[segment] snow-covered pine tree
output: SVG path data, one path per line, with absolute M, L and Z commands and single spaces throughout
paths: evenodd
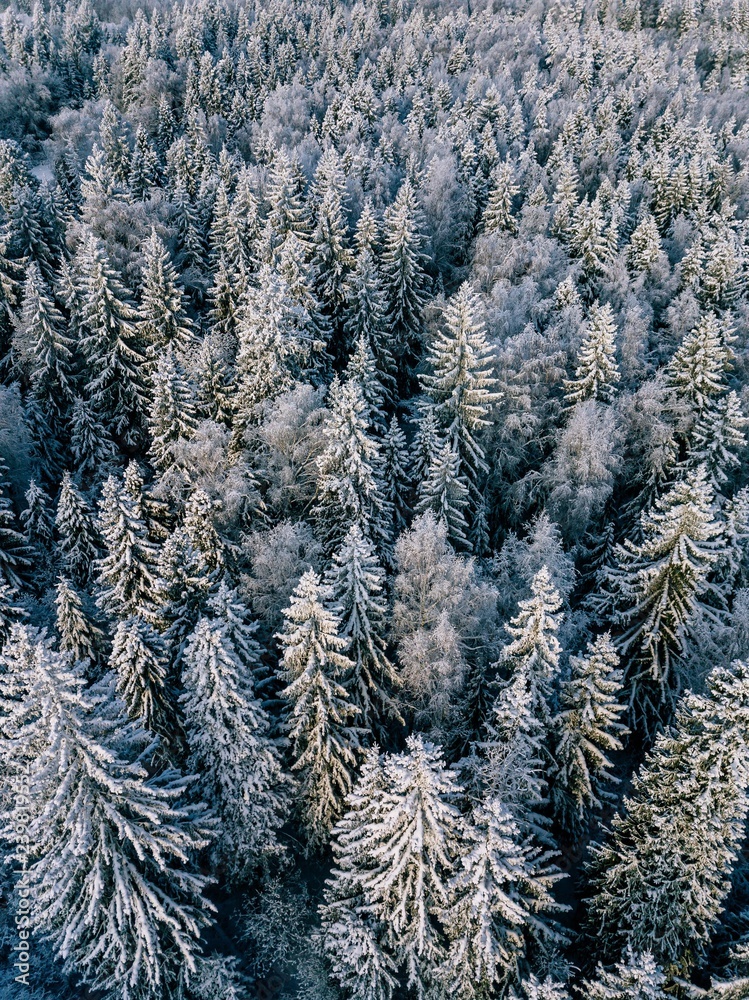
M 186 501 L 183 518 L 183 526 L 196 554 L 208 573 L 216 575 L 224 565 L 225 559 L 223 543 L 214 523 L 215 511 L 221 507 L 220 501 L 212 500 L 206 491 L 200 488 L 194 490 Z
M 353 269 L 346 275 L 345 286 L 344 330 L 349 343 L 354 343 L 363 337 L 370 344 L 377 366 L 379 379 L 382 383 L 387 401 L 392 402 L 395 389 L 395 363 L 387 340 L 385 319 L 387 308 L 382 279 L 379 272 L 372 245 L 372 241 L 376 235 L 377 225 L 370 208 L 365 206 L 358 224 L 355 239 L 358 248 Z
M 395 413 L 392 415 L 382 445 L 382 475 L 384 495 L 392 511 L 392 537 L 396 538 L 407 526 L 410 510 L 407 498 L 411 482 L 407 439 Z
M 297 163 L 291 161 L 284 148 L 275 151 L 271 165 L 267 197 L 269 205 L 268 220 L 272 236 L 272 248 L 276 247 L 282 243 L 288 233 L 293 233 L 305 245 L 309 246 L 309 218 L 303 199 L 303 177 Z
M 296 312 L 288 294 L 288 287 L 284 279 L 271 267 L 263 265 L 256 276 L 256 286 L 250 286 L 240 313 L 237 334 L 239 345 L 236 360 L 234 410 L 234 437 L 240 436 L 248 425 L 259 422 L 266 400 L 274 398 L 292 387 L 294 372 L 309 350 L 310 345 L 300 341 L 296 334 Z
M 565 908 L 553 899 L 549 889 L 563 875 L 547 865 L 539 852 L 524 840 L 510 812 L 497 798 L 491 797 L 475 807 L 462 832 L 455 865 L 457 870 L 448 885 L 449 903 L 440 916 L 449 941 L 447 955 L 438 973 L 450 995 L 469 1000 L 487 995 L 516 979 L 529 940 L 534 938 L 553 944 L 563 943 L 564 937 L 549 916 Z
M 287 310 L 286 317 L 289 333 L 298 345 L 299 358 L 295 361 L 297 365 L 301 363 L 307 368 L 311 377 L 317 379 L 322 371 L 326 371 L 330 358 L 327 352 L 327 346 L 330 340 L 333 318 L 326 315 L 316 289 L 316 271 L 307 261 L 305 247 L 294 234 L 288 234 L 278 250 L 276 269 L 284 284 Z
M 161 737 L 167 744 L 174 743 L 179 724 L 168 686 L 166 648 L 158 632 L 137 613 L 118 623 L 113 636 L 109 667 L 117 679 L 117 690 L 126 707 L 129 716 L 150 732 Z
M 661 240 L 656 221 L 651 214 L 647 214 L 640 221 L 632 233 L 627 255 L 630 266 L 636 272 L 650 273 L 659 260 L 665 260 L 665 255 L 662 248 Z
M 381 482 L 381 446 L 371 434 L 368 419 L 368 407 L 361 386 L 356 379 L 341 383 L 336 377 L 331 385 L 328 398 L 328 415 L 324 428 L 324 448 L 317 460 L 317 494 L 314 509 L 314 515 L 322 537 L 331 550 L 336 547 L 351 525 L 356 524 L 380 546 L 390 544 L 388 532 L 389 513 Z
M 548 762 L 544 746 L 546 731 L 540 720 L 532 714 L 527 679 L 523 672 L 517 672 L 501 690 L 485 723 L 486 736 L 472 746 L 470 754 L 460 763 L 465 783 L 471 792 L 477 796 L 495 797 L 509 809 L 523 836 L 531 835 L 540 843 L 550 843 L 549 820 L 544 814 L 548 800 L 546 775 Z
M 136 131 L 135 144 L 131 157 L 131 166 L 128 179 L 128 186 L 134 198 L 143 201 L 147 199 L 152 188 L 156 186 L 159 175 L 158 166 L 158 158 L 149 140 L 148 134 L 141 124 Z
M 146 346 L 148 357 L 151 361 L 158 359 L 163 348 L 170 344 L 177 351 L 186 351 L 194 344 L 194 332 L 186 312 L 185 297 L 178 280 L 177 272 L 171 260 L 167 249 L 153 227 L 150 236 L 143 247 L 144 261 L 142 275 L 142 288 L 138 312 L 139 326 L 138 333 Z
M 223 357 L 223 352 L 213 336 L 206 336 L 203 340 L 192 366 L 192 373 L 196 386 L 195 402 L 198 416 L 229 425 L 231 421 L 232 411 L 231 389 L 228 385 Z
M 23 527 L 27 543 L 41 556 L 50 551 L 53 545 L 54 520 L 50 510 L 50 499 L 45 490 L 32 479 L 25 494 L 27 506 L 20 514 L 20 520 Z
M 561 609 L 561 597 L 552 582 L 549 569 L 545 566 L 535 574 L 531 583 L 531 597 L 519 602 L 518 614 L 505 627 L 512 640 L 502 648 L 500 660 L 509 665 L 515 674 L 522 674 L 526 677 L 530 712 L 547 728 L 551 725 L 554 690 L 558 677 L 561 648 L 557 635 L 563 616 Z
M 208 597 L 207 605 L 212 617 L 226 626 L 227 634 L 244 669 L 245 677 L 255 672 L 260 666 L 262 647 L 255 637 L 258 623 L 249 621 L 250 612 L 235 589 L 223 578 L 215 592 Z
M 418 487 L 418 498 L 415 510 L 417 515 L 431 510 L 438 521 L 445 524 L 450 541 L 457 550 L 469 548 L 467 537 L 468 526 L 465 515 L 469 503 L 470 493 L 469 485 L 461 472 L 460 456 L 453 441 L 446 437 L 436 448 L 429 466 Z
M 28 617 L 28 610 L 21 605 L 18 592 L 0 579 L 0 650 L 7 639 L 13 625 Z
M 321 909 L 323 945 L 333 964 L 332 975 L 362 1000 L 389 1000 L 396 985 L 395 973 L 401 969 L 419 996 L 431 985 L 436 987 L 438 964 L 444 956 L 444 940 L 440 917 L 448 903 L 448 885 L 462 827 L 460 815 L 451 801 L 460 791 L 438 748 L 415 735 L 408 738 L 406 752 L 381 759 L 378 747 L 371 748 L 366 755 L 359 781 L 347 801 L 347 811 L 335 828 L 333 846 L 336 864 L 325 890 L 325 903 Z
M 184 528 L 178 526 L 167 538 L 161 547 L 156 566 L 155 603 L 156 623 L 167 643 L 172 663 L 178 663 L 182 657 L 186 640 L 195 627 L 201 615 L 205 613 L 208 598 L 215 580 L 201 556 L 196 550 Z
M 292 769 L 300 775 L 299 797 L 302 821 L 311 851 L 321 847 L 327 840 L 334 823 L 341 815 L 344 800 L 352 788 L 352 775 L 356 766 L 359 736 L 352 724 L 359 713 L 340 682 L 354 667 L 344 653 L 346 641 L 340 634 L 340 618 L 328 607 L 332 592 L 312 569 L 302 576 L 292 595 L 289 608 L 284 612 L 285 624 L 278 638 L 282 653 L 278 674 L 286 685 L 280 696 L 288 703 L 287 727 L 292 747 Z
M 688 442 L 685 465 L 688 470 L 704 464 L 709 480 L 716 493 L 724 488 L 733 470 L 741 465 L 740 456 L 748 441 L 744 432 L 749 422 L 743 411 L 738 395 L 732 390 L 723 397 L 713 400 L 705 409 L 696 421 Z
M 116 451 L 112 438 L 89 401 L 77 395 L 72 400 L 69 425 L 70 431 L 70 450 L 79 474 L 84 477 L 96 474 L 102 475 L 115 457 Z
M 656 500 L 654 509 L 643 512 L 640 519 L 641 543 L 626 540 L 615 548 L 615 567 L 606 575 L 614 606 L 613 618 L 624 631 L 616 641 L 620 652 L 631 657 L 631 700 L 646 706 L 653 700 L 656 708 L 666 697 L 669 687 L 679 680 L 672 677 L 672 662 L 683 654 L 691 620 L 699 600 L 708 615 L 719 618 L 722 600 L 719 590 L 710 582 L 709 575 L 719 559 L 723 545 L 713 494 L 704 467 L 699 467 L 686 479 L 677 481 L 663 497 Z M 705 597 L 712 601 L 712 605 L 704 604 Z
M 327 156 L 337 154 L 332 150 L 322 156 L 316 176 L 316 194 L 321 196 L 315 212 L 315 223 L 311 238 L 311 262 L 317 273 L 316 291 L 327 313 L 336 324 L 342 320 L 342 310 L 345 299 L 345 278 L 353 263 L 353 255 L 348 246 L 348 230 L 345 219 L 345 178 L 340 170 L 324 184 L 319 172 Z
M 123 723 L 124 706 L 113 698 L 111 685 L 95 696 L 82 694 L 80 677 L 70 671 L 66 659 L 41 642 L 36 645 L 30 668 L 23 679 L 23 698 L 9 733 L 16 746 L 34 747 L 30 781 L 33 815 L 28 830 L 32 859 L 27 876 L 33 901 L 31 926 L 48 938 L 67 971 L 75 973 L 93 989 L 114 992 L 124 998 L 155 998 L 173 990 L 180 978 L 194 971 L 200 933 L 213 907 L 202 895 L 207 881 L 194 867 L 194 858 L 209 840 L 201 808 L 187 809 L 178 804 L 190 782 L 170 771 L 151 778 L 138 760 L 148 742 L 143 731 Z
M 707 694 L 701 697 L 688 692 L 678 704 L 672 728 L 658 735 L 624 802 L 623 813 L 613 819 L 611 838 L 605 844 L 594 847 L 590 873 L 593 892 L 589 901 L 589 927 L 604 956 L 618 956 L 628 946 L 636 953 L 650 951 L 659 964 L 688 971 L 705 953 L 717 918 L 730 887 L 730 877 L 744 833 L 749 804 L 749 665 L 737 660 L 730 666 L 716 666 L 706 680 Z
M 353 704 L 359 708 L 362 725 L 376 733 L 381 732 L 387 719 L 401 719 L 392 694 L 401 686 L 397 671 L 388 658 L 385 640 L 387 611 L 383 596 L 385 574 L 377 559 L 374 547 L 359 525 L 353 524 L 333 557 L 333 564 L 327 578 L 341 623 L 340 635 L 347 641 L 346 653 L 352 664 L 351 672 L 341 679 Z
M 586 996 L 593 1000 L 665 1000 L 670 994 L 663 989 L 667 984 L 667 977 L 655 961 L 651 953 L 647 952 L 636 954 L 629 947 L 623 961 L 619 962 L 611 969 L 606 969 L 599 963 L 596 970 L 596 978 L 592 981 L 584 981 L 583 986 Z
M 425 271 L 426 257 L 423 250 L 425 241 L 422 232 L 423 223 L 413 187 L 409 180 L 404 180 L 394 202 L 387 210 L 385 216 L 383 246 L 381 256 L 381 270 L 387 305 L 386 321 L 391 332 L 392 351 L 399 362 L 412 351 L 415 355 L 421 336 L 422 313 L 425 302 L 426 275 Z
M 89 582 L 93 564 L 99 554 L 98 539 L 91 510 L 87 502 L 75 485 L 69 472 L 63 474 L 56 514 L 55 523 L 59 539 L 59 546 L 62 564 L 65 570 L 77 584 L 85 587 Z
M 20 589 L 23 584 L 23 577 L 32 565 L 32 551 L 28 546 L 26 538 L 16 529 L 17 522 L 9 492 L 7 477 L 9 472 L 8 468 L 0 459 L 0 575 L 12 589 Z
M 163 472 L 174 464 L 173 450 L 174 444 L 192 437 L 196 424 L 193 403 L 193 392 L 174 353 L 171 343 L 160 350 L 155 370 L 152 377 L 152 400 L 149 413 L 149 430 L 151 437 L 149 455 L 155 467 Z
M 140 506 L 123 483 L 110 475 L 103 485 L 99 506 L 98 528 L 103 540 L 105 553 L 96 565 L 99 594 L 96 605 L 115 618 L 124 619 L 137 614 L 152 616 L 154 610 L 156 549 L 150 539 Z
M 56 629 L 60 639 L 60 650 L 69 655 L 73 663 L 88 661 L 91 665 L 97 661 L 103 638 L 101 631 L 89 618 L 85 610 L 80 595 L 66 576 L 60 576 L 57 584 L 55 601 L 56 615 Z
M 413 480 L 417 486 L 426 478 L 427 474 L 442 443 L 435 405 L 428 399 L 418 400 L 419 417 L 412 447 Z
M 579 349 L 574 379 L 565 382 L 565 401 L 571 405 L 593 399 L 608 403 L 612 399 L 615 388 L 621 377 L 616 358 L 616 324 L 612 308 L 608 302 L 601 307 L 597 301 L 591 308 L 586 332 Z
M 70 403 L 72 395 L 72 340 L 64 333 L 64 321 L 44 280 L 36 262 L 31 262 L 27 268 L 20 322 L 14 339 L 20 354 L 31 364 L 31 391 L 46 417 L 56 420 L 62 420 Z
M 358 383 L 368 407 L 367 422 L 378 436 L 383 436 L 385 428 L 385 415 L 383 411 L 384 399 L 384 391 L 369 342 L 366 338 L 360 337 L 355 343 L 345 368 L 344 377 L 346 381 L 355 379 Z
M 112 433 L 130 443 L 137 443 L 146 405 L 144 358 L 137 345 L 137 311 L 130 300 L 130 296 L 117 277 L 102 245 L 92 233 L 88 233 L 82 241 L 76 256 L 76 270 L 80 287 L 81 348 L 90 367 L 87 389 L 92 405 Z
M 495 355 L 487 340 L 478 296 L 468 283 L 464 283 L 447 304 L 444 315 L 446 327 L 445 332 L 440 331 L 428 354 L 432 374 L 422 376 L 422 383 L 436 405 L 436 412 L 445 426 L 449 440 L 460 460 L 460 472 L 475 493 L 479 477 L 487 471 L 483 449 L 475 436 L 491 423 L 489 415 L 499 396 L 495 388 L 497 381 L 492 374 Z
M 686 335 L 666 368 L 666 380 L 671 389 L 690 406 L 696 420 L 704 415 L 713 400 L 723 394 L 727 388 L 726 375 L 730 368 L 733 355 L 731 348 L 733 338 L 729 325 L 712 313 L 707 313 L 693 330 Z
M 350 992 L 352 1000 L 390 1000 L 397 985 L 395 961 L 384 948 L 385 926 L 368 906 L 360 882 L 375 865 L 373 858 L 365 853 L 361 846 L 370 839 L 372 824 L 379 822 L 385 778 L 380 748 L 375 744 L 365 754 L 356 784 L 346 799 L 346 811 L 334 828 L 331 845 L 335 864 L 324 890 L 324 902 L 320 907 L 322 947 L 330 965 L 330 975 L 344 989 Z
M 406 753 L 388 756 L 384 764 L 384 785 L 378 820 L 367 829 L 361 843 L 362 860 L 371 859 L 371 869 L 360 873 L 358 879 L 365 901 L 366 908 L 385 929 L 384 944 L 396 963 L 405 973 L 407 986 L 421 995 L 433 980 L 444 951 L 439 918 L 449 900 L 448 887 L 461 830 L 460 815 L 451 801 L 460 790 L 450 770 L 445 766 L 441 750 L 418 735 L 408 737 Z
M 253 693 L 250 677 L 230 636 L 227 624 L 217 619 L 202 618 L 187 641 L 182 676 L 183 691 L 180 700 L 184 714 L 191 770 L 200 775 L 199 790 L 221 819 L 221 832 L 215 847 L 218 858 L 232 878 L 240 878 L 270 854 L 279 851 L 275 833 L 284 820 L 287 804 L 288 783 L 282 773 L 277 751 L 268 736 L 270 721 Z
M 512 202 L 514 197 L 520 190 L 516 183 L 511 165 L 506 162 L 500 162 L 495 168 L 491 177 L 491 188 L 489 196 L 483 215 L 483 229 L 485 233 L 515 232 L 516 226 L 512 214 Z
M 552 800 L 555 812 L 563 829 L 575 836 L 584 831 L 590 811 L 599 808 L 611 795 L 606 786 L 617 780 L 608 772 L 611 765 L 607 754 L 623 749 L 620 737 L 627 731 L 619 719 L 626 707 L 619 700 L 622 688 L 622 674 L 619 668 L 619 656 L 608 632 L 589 643 L 585 657 L 570 657 L 571 678 L 562 684 L 560 701 L 561 709 L 554 721 L 554 775 L 552 783 Z

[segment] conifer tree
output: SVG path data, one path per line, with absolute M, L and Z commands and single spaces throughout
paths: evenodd
M 131 157 L 131 165 L 128 180 L 130 190 L 135 198 L 144 201 L 148 198 L 152 188 L 156 186 L 158 175 L 158 158 L 150 143 L 145 129 L 141 124 L 136 131 L 135 144 Z
M 70 403 L 72 394 L 72 341 L 63 331 L 64 321 L 35 261 L 27 268 L 23 294 L 23 303 L 16 340 L 32 364 L 31 379 L 31 390 L 45 415 L 56 420 L 62 419 Z
M 395 388 L 395 364 L 388 342 L 385 319 L 387 307 L 383 284 L 371 244 L 365 237 L 367 230 L 372 228 L 376 231 L 376 221 L 369 208 L 365 207 L 358 223 L 356 240 L 358 249 L 354 264 L 345 281 L 344 331 L 350 344 L 363 338 L 368 342 L 374 354 L 380 380 L 388 401 L 392 401 Z
M 309 242 L 309 221 L 303 199 L 303 189 L 299 171 L 289 158 L 284 148 L 276 151 L 271 165 L 268 198 L 270 208 L 268 218 L 272 235 L 273 249 L 282 243 L 288 233 L 293 233 L 306 246 Z
M 665 1000 L 669 995 L 664 988 L 667 983 L 667 977 L 656 963 L 651 953 L 634 954 L 630 947 L 624 961 L 617 963 L 613 969 L 607 970 L 599 963 L 596 970 L 596 979 L 583 984 L 587 996 L 594 1000 Z
M 749 422 L 742 409 L 741 403 L 736 393 L 732 390 L 723 397 L 714 400 L 697 419 L 688 443 L 688 451 L 685 464 L 689 470 L 704 465 L 710 483 L 716 492 L 721 490 L 729 480 L 730 472 L 740 466 L 740 456 L 747 443 L 744 431 Z
M 418 515 L 432 510 L 437 520 L 445 524 L 451 543 L 458 549 L 468 548 L 467 533 L 467 524 L 465 513 L 469 503 L 469 487 L 461 472 L 460 456 L 452 440 L 446 439 L 436 449 L 418 489 L 418 499 L 415 510 Z
M 214 513 L 220 506 L 220 501 L 212 501 L 204 489 L 196 489 L 190 495 L 185 506 L 183 521 L 183 526 L 195 552 L 208 573 L 214 574 L 223 566 L 225 561 L 222 541 L 214 523 Z
M 170 344 L 160 352 L 152 381 L 152 400 L 149 413 L 149 429 L 151 436 L 149 455 L 155 467 L 163 471 L 168 470 L 174 463 L 173 447 L 177 443 L 192 437 L 196 424 L 192 402 L 193 394 L 189 385 L 174 354 L 173 348 Z
M 93 990 L 115 991 L 124 997 L 159 995 L 174 988 L 180 976 L 194 970 L 200 932 L 212 907 L 202 894 L 207 880 L 194 868 L 194 857 L 209 841 L 201 810 L 184 810 L 177 801 L 186 793 L 187 781 L 168 771 L 160 777 L 150 777 L 138 759 L 147 743 L 143 731 L 123 724 L 121 703 L 111 700 L 111 688 L 96 696 L 82 695 L 80 678 L 70 671 L 64 657 L 39 643 L 21 685 L 20 709 L 11 725 L 11 736 L 18 745 L 40 748 L 34 754 L 30 782 L 34 810 L 28 830 L 33 861 L 27 872 L 33 900 L 31 927 L 48 938 L 67 971 L 77 973 Z
M 423 384 L 436 404 L 436 413 L 442 420 L 453 448 L 460 460 L 460 472 L 475 491 L 478 476 L 487 470 L 483 449 L 476 439 L 476 434 L 490 423 L 487 415 L 499 396 L 494 389 L 497 380 L 491 374 L 494 355 L 486 340 L 486 330 L 480 315 L 478 297 L 468 284 L 464 283 L 454 297 L 449 301 L 445 311 L 446 333 L 440 332 L 430 351 L 431 374 L 422 378 Z
M 331 183 L 327 185 L 320 203 L 317 208 L 315 225 L 311 237 L 311 261 L 317 273 L 317 292 L 328 315 L 336 321 L 342 320 L 342 309 L 345 298 L 345 278 L 354 261 L 348 245 L 348 234 L 345 220 L 342 184 Z
M 385 574 L 378 561 L 372 544 L 359 525 L 353 524 L 334 556 L 328 580 L 341 622 L 340 634 L 347 642 L 346 653 L 352 664 L 352 670 L 341 680 L 352 702 L 360 711 L 360 720 L 366 728 L 376 732 L 382 729 L 387 718 L 400 719 L 392 694 L 401 685 L 397 672 L 387 655 L 385 635 L 386 608 L 383 598 Z
M 216 591 L 209 596 L 207 606 L 214 619 L 226 627 L 227 635 L 232 644 L 246 675 L 255 672 L 260 666 L 262 647 L 255 637 L 258 623 L 249 621 L 250 615 L 248 608 L 241 599 L 236 589 L 230 586 L 223 577 Z
M 202 618 L 187 642 L 182 679 L 184 691 L 180 698 L 184 713 L 191 767 L 200 776 L 199 789 L 220 817 L 222 831 L 215 850 L 232 875 L 240 874 L 258 863 L 262 856 L 278 851 L 275 833 L 283 821 L 286 805 L 286 787 L 276 749 L 268 737 L 269 719 L 254 695 L 249 677 L 230 636 L 227 624 L 216 619 Z
M 366 872 L 374 866 L 374 860 L 364 852 L 363 845 L 371 840 L 371 825 L 379 821 L 385 784 L 385 777 L 380 748 L 375 745 L 366 752 L 356 784 L 346 799 L 346 811 L 334 828 L 332 847 L 335 865 L 326 885 L 323 903 L 320 908 L 323 949 L 330 963 L 330 975 L 357 1000 L 391 1000 L 396 982 L 397 965 L 384 946 L 385 926 L 367 905 L 361 882 Z
M 485 738 L 473 745 L 471 754 L 461 762 L 466 782 L 478 794 L 498 798 L 510 811 L 523 836 L 531 835 L 540 843 L 550 842 L 548 818 L 544 814 L 548 800 L 546 774 L 548 768 L 544 745 L 546 734 L 545 725 L 532 713 L 527 676 L 519 670 L 500 690 L 487 720 Z
M 311 346 L 297 337 L 296 312 L 289 298 L 287 285 L 278 273 L 266 265 L 260 268 L 256 279 L 257 287 L 250 288 L 244 303 L 237 333 L 239 345 L 236 361 L 235 386 L 235 435 L 252 423 L 259 422 L 264 403 L 291 388 L 294 372 Z
M 519 602 L 518 614 L 505 627 L 512 639 L 502 650 L 501 661 L 510 665 L 517 674 L 523 675 L 527 680 L 530 712 L 547 727 L 551 721 L 551 705 L 558 674 L 561 649 L 557 634 L 562 618 L 560 596 L 553 584 L 548 570 L 545 565 L 534 577 L 531 583 L 531 598 Z
M 49 507 L 50 499 L 46 492 L 32 479 L 29 483 L 29 487 L 25 495 L 27 506 L 20 514 L 20 520 L 23 527 L 27 543 L 38 555 L 42 556 L 50 551 L 53 545 L 54 521 Z
M 192 370 L 196 386 L 195 402 L 198 416 L 226 424 L 231 423 L 232 411 L 231 391 L 226 378 L 225 367 L 222 361 L 222 353 L 211 336 L 206 336 L 202 342 Z
M 168 691 L 166 650 L 159 634 L 137 613 L 118 623 L 113 636 L 109 667 L 117 678 L 117 689 L 131 719 L 137 720 L 144 728 L 170 742 L 174 737 L 176 725 L 175 710 Z
M 80 344 L 90 368 L 90 376 L 87 386 L 90 400 L 96 412 L 105 420 L 110 431 L 128 441 L 137 440 L 146 401 L 144 385 L 144 359 L 136 344 L 136 327 L 137 311 L 130 301 L 129 294 L 117 278 L 102 246 L 93 234 L 89 233 L 82 241 L 75 261 L 80 287 L 82 330 Z
M 81 597 L 67 577 L 60 576 L 57 584 L 55 601 L 56 615 L 56 627 L 60 640 L 60 651 L 69 654 L 73 663 L 88 661 L 92 664 L 96 662 L 103 637 L 100 630 L 91 622 L 85 611 Z
M 99 530 L 104 544 L 105 554 L 96 564 L 99 593 L 97 605 L 112 616 L 122 619 L 139 614 L 152 615 L 155 592 L 155 566 L 157 554 L 150 539 L 140 506 L 122 482 L 110 475 L 103 485 L 99 509 Z
M 486 233 L 495 233 L 506 231 L 511 233 L 515 231 L 516 227 L 512 214 L 512 202 L 514 197 L 519 191 L 519 187 L 515 182 L 512 169 L 509 163 L 505 162 L 498 164 L 493 173 L 491 179 L 492 186 L 483 216 L 483 228 Z
M 59 546 L 63 567 L 75 582 L 84 587 L 88 584 L 94 560 L 98 557 L 98 541 L 91 510 L 86 501 L 74 484 L 69 472 L 63 474 L 57 509 L 55 523 L 59 537 Z
M 686 971 L 704 955 L 714 925 L 730 886 L 730 875 L 741 842 L 749 804 L 749 710 L 749 668 L 737 660 L 730 667 L 716 666 L 708 677 L 706 696 L 686 694 L 678 705 L 673 728 L 659 734 L 624 803 L 623 814 L 615 817 L 610 841 L 594 848 L 591 866 L 593 893 L 589 903 L 589 926 L 605 955 L 619 955 L 627 946 L 637 953 L 649 951 L 661 965 L 680 967 Z
M 95 474 L 103 474 L 114 458 L 116 451 L 112 438 L 89 401 L 80 396 L 73 396 L 70 416 L 70 447 L 75 466 L 79 473 L 83 477 Z
M 660 259 L 664 258 L 660 236 L 656 222 L 652 215 L 647 214 L 638 224 L 631 236 L 628 254 L 630 266 L 636 271 L 648 273 Z
M 560 932 L 549 919 L 549 915 L 564 908 L 553 900 L 550 890 L 554 882 L 563 876 L 547 866 L 539 851 L 522 840 L 520 831 L 506 807 L 496 797 L 475 807 L 461 837 L 455 873 L 448 884 L 449 901 L 441 916 L 449 942 L 447 954 L 439 973 L 451 995 L 466 999 L 483 996 L 515 979 L 529 939 L 537 938 L 554 944 L 563 940 Z
M 696 418 L 703 416 L 714 398 L 723 394 L 727 387 L 725 376 L 731 365 L 732 352 L 730 347 L 732 336 L 729 328 L 713 313 L 707 313 L 691 332 L 686 335 L 667 367 L 667 380 L 672 389 L 691 406 Z
M 407 738 L 407 752 L 390 756 L 385 763 L 385 782 L 379 820 L 368 829 L 361 845 L 363 860 L 371 859 L 372 868 L 358 875 L 367 908 L 385 929 L 384 943 L 397 965 L 404 970 L 407 986 L 421 993 L 433 978 L 443 950 L 439 918 L 448 902 L 448 881 L 451 874 L 460 830 L 460 816 L 451 801 L 458 789 L 451 772 L 446 768 L 439 748 L 415 735 Z
M 357 380 L 368 408 L 367 421 L 372 430 L 380 437 L 384 433 L 385 417 L 383 412 L 384 398 L 384 390 L 379 378 L 374 356 L 369 343 L 364 337 L 360 337 L 355 343 L 353 350 L 349 357 L 344 374 L 345 380 Z
M 112 170 L 106 154 L 98 143 L 93 143 L 91 154 L 87 157 L 85 165 L 85 176 L 81 178 L 80 188 L 83 199 L 82 212 L 85 219 L 92 221 L 96 213 L 104 207 L 108 201 L 123 200 L 125 193 L 125 189 Z
M 200 553 L 196 551 L 184 527 L 177 527 L 167 538 L 161 548 L 156 565 L 155 610 L 157 624 L 167 643 L 172 662 L 176 664 L 181 660 L 187 638 L 195 628 L 201 615 L 205 612 L 210 591 L 215 581 Z
M 343 653 L 347 642 L 340 634 L 340 619 L 324 605 L 331 600 L 330 588 L 322 583 L 314 571 L 310 570 L 303 575 L 292 596 L 290 606 L 284 613 L 285 625 L 278 638 L 281 649 L 280 677 L 287 685 L 281 693 L 288 706 L 287 726 L 292 746 L 292 770 L 300 774 L 300 799 L 302 818 L 310 849 L 315 850 L 324 844 L 335 822 L 341 814 L 344 800 L 352 786 L 352 774 L 357 762 L 358 734 L 351 724 L 359 713 L 340 682 L 352 669 L 352 663 Z
M 381 267 L 387 306 L 386 320 L 391 333 L 394 353 L 399 361 L 410 351 L 414 351 L 421 336 L 421 326 L 426 286 L 424 243 L 421 218 L 412 184 L 407 180 L 402 184 L 395 201 L 386 212 L 384 230 L 385 234 L 381 257 Z
M 419 410 L 420 418 L 419 418 L 412 448 L 413 478 L 417 486 L 424 480 L 442 443 L 435 405 L 430 401 L 420 401 Z
M 392 537 L 397 537 L 407 526 L 407 520 L 410 510 L 407 498 L 411 481 L 409 470 L 409 461 L 407 439 L 394 413 L 390 420 L 382 445 L 383 468 L 382 473 L 384 496 L 392 511 Z
M 712 490 L 708 483 L 704 467 L 700 467 L 688 479 L 677 481 L 666 495 L 656 501 L 654 509 L 643 512 L 640 521 L 641 542 L 637 545 L 629 539 L 615 549 L 616 566 L 608 573 L 608 583 L 614 604 L 615 621 L 624 629 L 618 643 L 620 651 L 635 658 L 633 697 L 655 698 L 656 704 L 665 698 L 671 678 L 672 660 L 681 657 L 697 602 L 709 596 L 713 601 L 712 616 L 719 615 L 722 597 L 708 578 L 720 555 L 722 545 Z M 646 688 L 637 693 L 644 682 Z
M 185 297 L 178 281 L 177 273 L 166 248 L 154 229 L 143 247 L 144 257 L 141 300 L 138 312 L 140 338 L 145 342 L 150 360 L 158 359 L 162 349 L 168 345 L 179 351 L 189 350 L 193 343 L 193 330 L 185 310 Z
M 607 303 L 602 307 L 597 303 L 591 307 L 589 324 L 578 354 L 578 365 L 575 372 L 575 379 L 565 382 L 565 399 L 570 405 L 590 399 L 610 402 L 616 385 L 620 379 L 620 374 L 616 359 L 616 324 L 611 306 Z
M 4 582 L 0 580 L 0 650 L 8 639 L 14 625 L 28 618 L 28 610 L 20 604 L 18 592 Z
M 570 657 L 572 677 L 563 684 L 560 698 L 561 710 L 554 720 L 555 740 L 555 772 L 552 787 L 552 801 L 562 827 L 574 835 L 584 831 L 589 811 L 600 807 L 612 795 L 605 787 L 616 780 L 609 772 L 611 765 L 607 754 L 623 749 L 620 738 L 627 730 L 619 720 L 626 707 L 619 702 L 622 685 L 622 675 L 619 669 L 619 657 L 609 635 L 605 634 L 589 644 L 586 657 Z
M 379 443 L 370 433 L 366 401 L 360 384 L 355 380 L 342 383 L 336 378 L 330 388 L 328 400 L 329 414 L 324 428 L 325 446 L 317 461 L 318 488 L 314 512 L 323 538 L 332 550 L 351 525 L 356 524 L 380 545 L 389 543 L 387 531 L 388 512 L 381 482 L 381 456 Z
M 7 477 L 9 469 L 0 460 L 0 575 L 11 589 L 20 589 L 23 585 L 23 578 L 32 564 L 32 553 L 24 536 L 16 528 L 16 519 L 8 489 Z

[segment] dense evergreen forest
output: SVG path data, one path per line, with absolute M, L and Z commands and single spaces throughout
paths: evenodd
M 738 1000 L 749 997 L 749 332 L 749 0 L 156 0 L 14 0 L 0 15 L 0 890 L 2 1000 Z

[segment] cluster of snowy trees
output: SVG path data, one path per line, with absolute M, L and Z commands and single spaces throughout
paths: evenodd
M 0 16 L 0 780 L 3 994 L 127 1000 L 239 1000 L 255 993 L 309 1000 L 578 1000 L 749 997 L 749 307 L 749 8 L 744 0 L 470 0 L 268 0 L 151 0 L 13 0 Z M 28 984 L 10 959 L 19 939 L 34 945 Z M 20 910 L 19 871 L 31 902 Z

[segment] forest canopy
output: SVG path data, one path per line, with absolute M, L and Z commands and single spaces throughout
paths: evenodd
M 0 775 L 2 1000 L 447 1000 L 738 1000 L 749 996 L 749 274 L 749 0 L 274 0 L 14 1 L 0 14 Z

